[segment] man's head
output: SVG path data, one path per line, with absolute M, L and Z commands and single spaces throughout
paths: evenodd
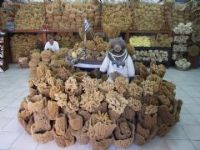
M 54 40 L 53 36 L 48 36 L 48 40 L 51 45 L 53 45 Z
M 114 53 L 119 53 L 123 52 L 126 48 L 126 44 L 124 40 L 120 37 L 121 38 L 116 38 L 111 40 L 110 43 L 111 48 Z

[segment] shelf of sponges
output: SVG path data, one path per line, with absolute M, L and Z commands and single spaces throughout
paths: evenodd
M 6 31 L 8 32 L 15 33 L 36 33 L 51 32 L 79 32 L 79 29 L 77 28 L 73 29 L 72 28 L 68 29 L 18 29 L 10 31 Z M 171 35 L 171 32 L 166 30 L 128 30 L 126 31 L 120 31 L 123 33 L 128 33 L 143 34 L 160 34 L 158 33 L 164 34 L 168 34 L 170 33 Z M 101 32 L 103 32 L 103 29 L 99 28 L 95 28 L 94 31 Z
M 152 46 L 148 47 L 144 47 L 138 46 L 133 48 L 135 48 L 135 50 L 162 50 L 171 51 L 172 49 L 172 47 L 152 47 L 154 46 L 150 47 Z
M 135 47 L 135 52 L 132 57 L 133 57 L 133 60 L 141 62 L 145 62 L 145 64 L 149 65 L 149 62 L 153 61 L 154 62 L 158 62 L 156 63 L 167 65 L 165 66 L 170 66 L 171 62 L 171 55 L 172 53 L 171 48 L 165 47 L 137 47 L 136 49 Z
M 152 61 L 148 61 L 138 60 L 132 60 L 136 63 L 142 63 L 146 66 L 150 66 L 150 65 Z M 171 66 L 171 63 L 168 61 L 164 61 L 162 62 L 154 62 L 158 65 L 163 64 L 164 66 L 169 67 Z

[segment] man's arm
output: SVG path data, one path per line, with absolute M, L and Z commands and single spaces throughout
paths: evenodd
M 58 51 L 60 49 L 59 46 L 58 42 L 56 42 L 55 46 L 55 50 Z

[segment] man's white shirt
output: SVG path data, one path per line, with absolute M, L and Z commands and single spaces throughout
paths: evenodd
M 47 42 L 45 45 L 45 46 L 44 50 L 48 50 L 47 49 L 54 51 L 54 52 L 59 50 L 59 45 L 57 41 L 54 41 L 52 45 L 49 43 L 51 42 Z

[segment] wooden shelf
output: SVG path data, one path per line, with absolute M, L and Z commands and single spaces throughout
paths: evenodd
M 46 33 L 51 32 L 49 33 L 54 32 L 79 32 L 79 29 L 75 28 L 77 29 L 61 29 L 63 30 L 57 29 L 49 29 L 45 30 L 39 29 L 17 29 L 12 31 L 8 31 L 6 32 L 13 33 Z M 151 30 L 130 30 L 126 31 L 120 31 L 123 33 L 131 33 L 146 34 L 159 34 L 157 33 L 167 34 L 171 32 L 169 31 L 165 31 L 159 30 L 155 31 Z M 99 32 L 103 32 L 103 29 L 99 28 L 95 28 L 94 31 Z
M 79 29 L 77 28 L 75 29 L 62 29 L 64 30 L 56 29 L 41 30 L 39 29 L 28 29 L 22 30 L 24 29 L 19 30 L 17 29 L 13 31 L 8 31 L 8 33 L 14 33 L 12 34 L 19 33 L 36 33 L 41 34 L 43 40 L 42 40 L 44 45 L 45 44 L 47 40 L 47 34 L 50 33 L 78 33 L 79 31 Z M 142 31 L 136 30 L 129 30 L 127 31 L 121 31 L 121 33 L 125 33 L 125 38 L 126 40 L 129 39 L 131 34 L 151 35 L 162 34 L 171 34 L 172 36 L 172 32 L 171 31 L 163 30 L 159 30 L 155 31 L 151 30 L 140 30 Z M 171 61 L 172 49 L 172 47 L 155 47 L 151 46 L 153 47 L 135 47 L 136 50 L 154 50 L 156 49 L 161 50 L 168 51 L 169 56 L 169 60 L 170 61 L 161 63 L 162 64 L 166 64 L 164 65 L 169 66 Z M 101 28 L 96 28 L 95 27 L 94 32 L 103 32 L 103 29 Z M 143 61 L 142 61 L 143 63 L 148 64 L 151 62 Z
M 42 30 L 37 29 L 39 30 L 35 29 L 21 29 L 19 30 L 18 29 L 11 31 L 6 31 L 9 33 L 43 33 L 46 31 Z
M 156 64 L 160 65 L 161 64 L 166 65 L 164 66 L 169 67 L 171 65 L 170 61 L 164 61 L 160 62 L 156 61 Z M 150 60 L 148 61 L 138 60 L 134 60 L 134 62 L 141 62 L 146 66 L 150 66 L 151 61 Z
M 6 43 L 4 43 L 5 39 L 7 35 L 6 34 L 2 34 L 1 39 L 2 37 L 1 42 L 4 42 L 0 44 L 2 44 L 0 50 L 1 55 L 2 55 L 0 59 L 0 72 L 2 72 L 8 69 L 7 56 L 8 56 L 7 53 L 8 55 L 6 47 Z
M 163 30 L 131 30 L 127 31 L 122 31 L 128 33 L 142 34 L 160 34 L 158 33 L 163 34 L 171 34 L 172 32 L 171 31 Z
M 55 29 L 41 30 L 37 29 L 18 29 L 11 31 L 6 31 L 9 33 L 55 33 L 53 32 L 57 33 L 61 33 L 74 32 L 79 32 L 79 29 L 61 29 L 63 30 Z M 99 29 L 94 29 L 94 31 L 100 32 L 103 30 Z
M 171 47 L 152 47 L 154 46 L 150 47 L 144 47 L 140 46 L 142 47 L 137 46 L 139 47 L 134 47 L 136 51 L 137 50 L 170 50 L 173 48 Z

